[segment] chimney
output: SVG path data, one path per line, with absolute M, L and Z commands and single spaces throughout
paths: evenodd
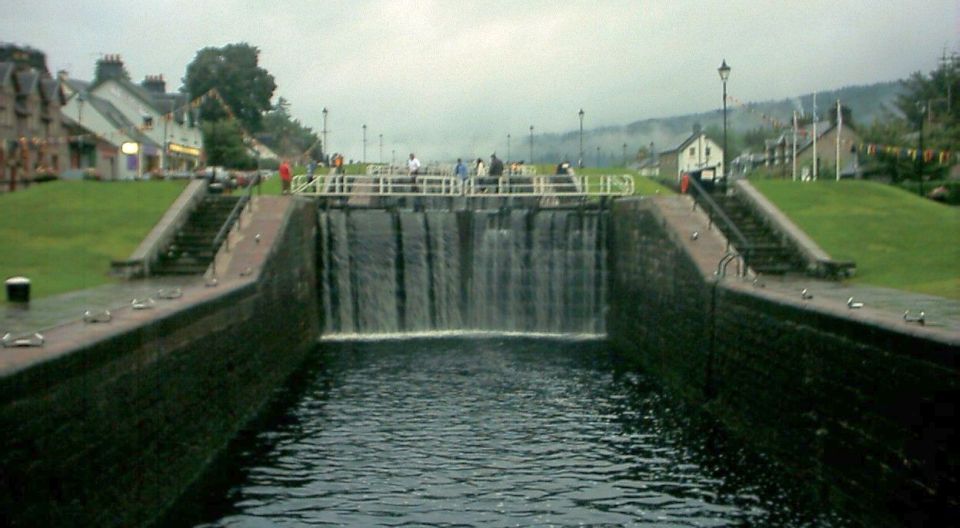
M 111 79 L 126 79 L 130 78 L 124 68 L 124 64 L 120 55 L 116 54 L 107 54 L 97 61 L 96 70 L 96 83 Z
M 702 128 L 701 124 L 698 122 L 693 125 L 693 134 L 698 136 L 701 132 Z
M 141 83 L 141 86 L 151 93 L 154 94 L 165 94 L 165 81 L 162 74 L 158 75 L 147 75 Z

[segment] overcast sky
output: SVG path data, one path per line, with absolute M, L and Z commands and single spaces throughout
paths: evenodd
M 721 107 L 721 86 L 716 69 L 724 57 L 732 69 L 727 91 L 742 101 L 779 99 L 817 90 L 899 79 L 915 71 L 933 69 L 943 50 L 960 52 L 960 9 L 956 0 L 860 1 L 833 0 L 613 1 L 481 1 L 451 0 L 380 1 L 206 0 L 140 2 L 116 1 L 5 0 L 0 39 L 45 50 L 51 70 L 67 69 L 74 78 L 92 79 L 96 58 L 107 53 L 121 54 L 135 82 L 150 74 L 164 74 L 170 92 L 179 88 L 187 65 L 201 48 L 245 41 L 261 49 L 260 64 L 275 76 L 279 94 L 290 100 L 293 115 L 319 132 L 322 127 L 321 109 L 327 106 L 330 151 L 346 151 L 348 159 L 361 157 L 362 123 L 368 126 L 367 160 L 379 158 L 379 133 L 384 137 L 384 162 L 415 150 L 424 160 L 452 156 L 476 157 L 505 146 L 506 134 L 526 139 L 532 124 L 535 132 L 558 133 L 578 129 L 578 109 L 585 109 L 585 128 L 624 124 L 647 118 L 706 111 Z

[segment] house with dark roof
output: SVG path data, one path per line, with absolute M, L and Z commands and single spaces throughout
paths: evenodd
M 65 168 L 68 152 L 64 127 L 60 110 L 65 101 L 65 95 L 58 80 L 52 77 L 46 69 L 44 54 L 36 50 L 5 44 L 0 46 L 0 129 L 0 190 L 15 190 L 18 184 L 29 184 L 39 177 L 58 174 Z
M 107 165 L 102 172 L 103 176 L 123 179 L 144 177 L 153 172 L 168 171 L 191 171 L 201 164 L 203 148 L 202 135 L 185 94 L 166 93 L 163 76 L 149 76 L 139 85 L 130 81 L 119 55 L 106 55 L 97 62 L 97 77 L 90 83 L 62 76 L 69 93 L 64 112 L 78 126 L 89 131 L 90 137 L 98 138 L 115 150 L 112 158 L 105 163 L 96 162 L 97 167 Z M 110 153 L 97 151 L 99 156 L 110 158 Z
M 682 174 L 707 168 L 715 168 L 717 174 L 723 174 L 723 150 L 721 146 L 711 139 L 701 129 L 697 124 L 693 129 L 693 133 L 674 148 L 659 153 L 659 176 L 664 177 L 670 177 L 679 182 Z

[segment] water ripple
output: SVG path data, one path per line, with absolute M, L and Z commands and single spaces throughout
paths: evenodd
M 735 446 L 732 452 L 711 450 L 692 423 L 640 374 L 616 372 L 601 341 L 533 341 L 502 339 L 324 343 L 321 347 L 321 364 L 301 397 L 274 423 L 245 440 L 249 445 L 232 454 L 238 478 L 222 490 L 221 508 L 203 513 L 204 526 L 545 526 L 549 525 L 668 526 L 830 526 L 817 514 L 779 499 L 790 494 L 760 468 L 725 463 L 745 457 Z

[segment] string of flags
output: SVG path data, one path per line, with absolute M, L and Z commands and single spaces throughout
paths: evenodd
M 66 144 L 94 139 L 108 141 L 117 137 L 129 137 L 136 133 L 140 133 L 153 128 L 152 122 L 125 127 L 120 127 L 105 133 L 99 133 L 91 132 L 79 134 L 50 137 L 20 137 L 17 141 L 21 149 L 26 149 L 30 146 L 39 147 Z M 227 115 L 229 119 L 239 121 L 231 108 L 214 87 L 205 93 L 161 116 L 161 120 L 170 121 L 179 113 L 189 108 L 198 108 L 209 100 L 215 100 Z M 246 130 L 240 125 L 242 135 L 255 145 L 260 143 Z
M 902 159 L 917 160 L 918 155 L 922 155 L 923 163 L 937 163 L 941 165 L 949 165 L 960 163 L 960 152 L 952 152 L 948 150 L 924 149 L 921 153 L 918 149 L 893 145 L 856 142 L 849 140 L 842 140 L 843 145 L 855 149 L 858 154 L 875 157 L 879 156 L 894 157 L 898 160 Z M 754 114 L 777 130 L 792 129 L 792 122 L 786 122 L 759 110 L 728 94 L 727 99 L 740 108 Z M 799 128 L 797 132 L 800 136 L 806 137 L 812 135 L 812 131 L 806 128 Z

